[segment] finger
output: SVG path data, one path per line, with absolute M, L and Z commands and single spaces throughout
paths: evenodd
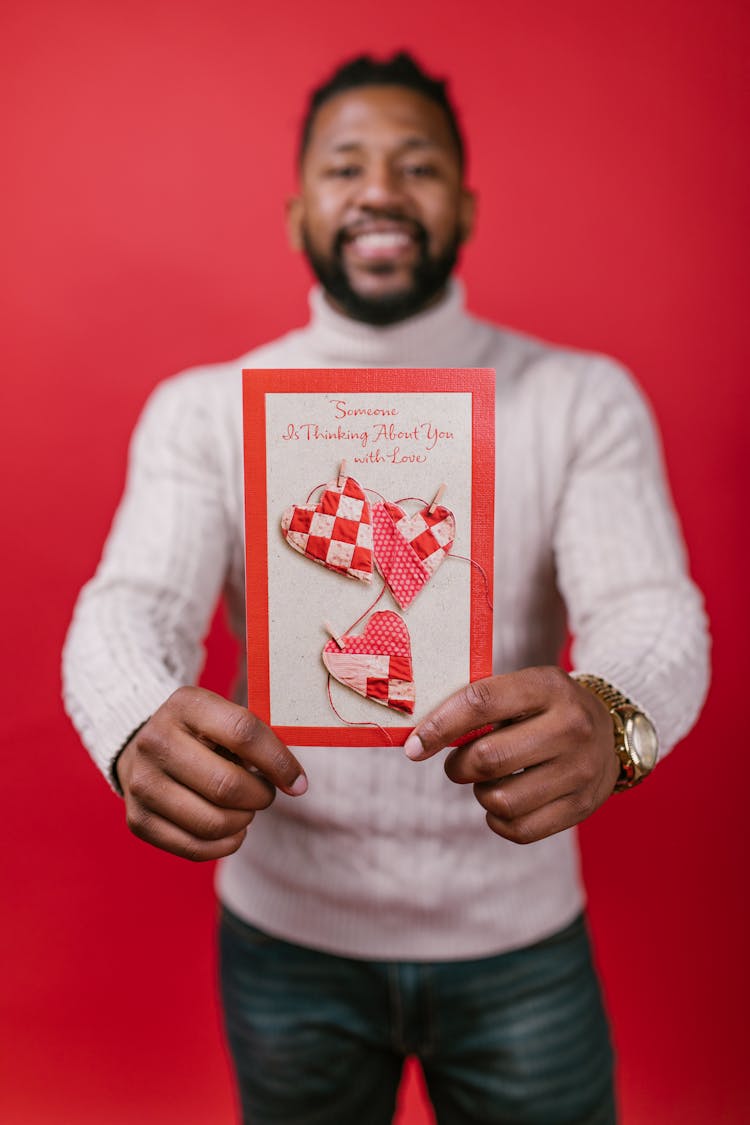
M 575 791 L 575 779 L 568 770 L 559 768 L 557 763 L 543 763 L 501 780 L 474 784 L 474 793 L 479 804 L 489 813 L 506 822 L 517 820 L 562 798 L 571 798 Z
M 528 844 L 533 843 L 576 825 L 594 810 L 582 813 L 574 796 L 565 796 L 525 815 L 508 820 L 488 812 L 485 820 L 492 831 L 506 839 L 519 844 Z
M 180 688 L 170 699 L 187 729 L 203 740 L 207 739 L 236 753 L 246 765 L 256 767 L 273 784 L 293 796 L 301 795 L 307 788 L 307 780 L 301 765 L 288 748 L 269 727 L 248 710 L 204 689 Z
M 460 784 L 486 782 L 510 776 L 530 767 L 553 761 L 574 776 L 576 763 L 580 774 L 579 783 L 584 784 L 590 779 L 586 756 L 575 756 L 571 753 L 584 745 L 590 734 L 587 717 L 572 708 L 556 706 L 524 718 L 519 716 L 514 722 L 506 723 L 501 728 L 486 730 L 476 738 L 462 744 L 445 757 L 445 772 L 451 780 Z
M 550 698 L 561 690 L 570 690 L 570 678 L 558 668 L 530 668 L 528 669 L 475 681 L 456 692 L 417 724 L 404 745 L 405 754 L 413 760 L 424 760 L 469 733 L 485 725 L 514 721 L 539 713 L 548 706 Z
M 274 801 L 275 789 L 265 778 L 256 773 L 252 773 L 242 764 L 236 764 L 184 731 L 178 730 L 170 733 L 168 748 L 150 746 L 149 740 L 159 736 L 148 734 L 145 740 L 145 747 L 157 761 L 164 773 L 181 785 L 193 791 L 213 804 L 226 809 L 257 810 L 266 808 Z M 159 757 L 154 753 L 154 749 L 163 751 Z
M 129 800 L 133 805 L 135 815 L 155 814 L 201 840 L 218 840 L 235 835 L 248 827 L 255 814 L 253 809 L 235 809 L 218 807 L 194 792 L 175 782 L 164 774 L 156 776 L 148 787 L 141 786 L 138 782 L 130 789 Z
M 194 862 L 204 862 L 222 858 L 236 851 L 241 845 L 246 835 L 246 829 L 219 840 L 202 840 L 156 814 L 144 809 L 138 809 L 128 813 L 128 825 L 135 836 L 165 851 Z
M 453 750 L 445 759 L 444 767 L 448 778 L 458 784 L 480 783 L 508 777 L 523 769 L 538 765 L 554 756 L 556 749 L 556 731 L 545 714 L 522 720 L 498 730 L 491 730 Z

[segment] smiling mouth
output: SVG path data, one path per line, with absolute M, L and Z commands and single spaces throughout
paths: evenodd
M 406 231 L 376 231 L 360 233 L 348 241 L 348 245 L 353 248 L 363 257 L 374 257 L 391 254 L 411 247 L 415 244 L 412 237 Z
M 351 230 L 343 233 L 342 246 L 345 252 L 364 262 L 384 263 L 397 262 L 403 257 L 411 257 L 420 244 L 419 232 L 402 225 L 369 227 Z

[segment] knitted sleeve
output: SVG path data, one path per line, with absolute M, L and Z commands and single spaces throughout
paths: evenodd
M 648 407 L 626 371 L 604 358 L 591 362 L 574 417 L 573 456 L 558 515 L 555 544 L 558 581 L 566 603 L 573 637 L 572 657 L 576 670 L 601 676 L 633 700 L 651 717 L 659 735 L 661 757 L 688 732 L 699 712 L 707 690 L 709 642 L 701 595 L 689 577 L 681 534 L 668 491 L 658 438 Z
M 228 554 L 228 523 L 210 418 L 194 383 L 178 378 L 162 384 L 149 399 L 132 439 L 126 488 L 95 577 L 81 591 L 63 653 L 63 689 L 66 708 L 87 749 L 110 782 L 112 762 L 129 737 L 178 686 L 196 681 L 204 655 L 202 643 L 224 581 Z

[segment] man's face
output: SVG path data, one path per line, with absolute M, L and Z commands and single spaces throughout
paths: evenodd
M 426 307 L 441 294 L 454 266 L 460 245 L 470 234 L 474 198 L 463 186 L 458 154 L 444 111 L 423 95 L 399 86 L 370 87 L 344 92 L 324 103 L 317 113 L 300 169 L 300 194 L 289 203 L 289 230 L 293 247 L 303 250 L 333 305 L 354 318 L 375 324 L 391 324 Z

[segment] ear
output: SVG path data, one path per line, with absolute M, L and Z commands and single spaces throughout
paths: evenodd
M 287 237 L 290 247 L 296 251 L 301 251 L 303 247 L 302 229 L 304 209 L 301 197 L 295 196 L 287 198 L 285 209 Z
M 461 197 L 459 203 L 459 226 L 462 243 L 467 241 L 473 234 L 477 202 L 476 193 L 465 187 L 461 189 Z

